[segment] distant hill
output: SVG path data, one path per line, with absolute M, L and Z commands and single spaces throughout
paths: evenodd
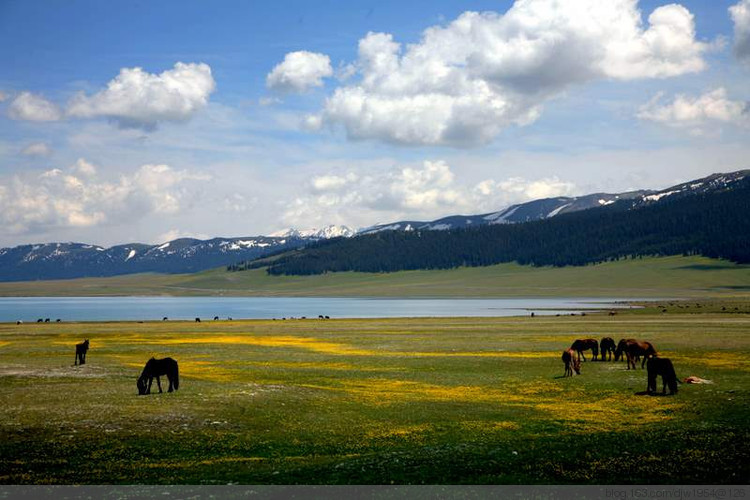
M 316 243 L 302 249 L 275 256 L 273 260 L 259 260 L 245 267 L 267 267 L 269 274 L 318 274 L 335 271 L 385 272 L 422 269 L 445 269 L 463 266 L 483 266 L 515 261 L 521 264 L 564 266 L 599 262 L 634 256 L 696 254 L 744 263 L 750 261 L 750 171 L 718 174 L 663 190 L 620 199 L 591 209 L 559 214 L 540 220 L 517 224 L 488 224 L 467 228 L 442 230 L 383 230 L 350 238 Z

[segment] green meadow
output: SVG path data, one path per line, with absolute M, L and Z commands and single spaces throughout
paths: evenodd
M 181 296 L 294 296 L 443 297 L 573 296 L 594 297 L 664 297 L 747 296 L 750 292 L 750 266 L 696 256 L 631 259 L 579 267 L 530 267 L 512 263 L 486 267 L 388 273 L 331 273 L 313 276 L 270 276 L 262 269 L 229 273 L 223 268 L 183 275 L 147 274 L 129 275 L 105 278 L 0 283 L 0 296 L 89 296 L 158 295 Z
M 747 302 L 715 301 L 687 302 L 633 312 L 558 317 L 248 321 L 119 323 L 1 324 L 0 335 L 0 483 L 179 483 L 202 484 L 252 483 L 305 484 L 659 483 L 746 484 L 750 477 L 750 316 Z M 646 387 L 646 370 L 626 370 L 625 363 L 586 361 L 579 376 L 564 378 L 560 354 L 576 337 L 635 337 L 653 342 L 660 354 L 673 360 L 679 378 L 695 375 L 714 382 L 706 385 L 681 385 L 677 396 L 640 396 Z M 180 390 L 155 395 L 137 396 L 135 379 L 150 356 L 171 356 L 180 362 Z M 92 343 L 86 366 L 73 367 L 74 344 L 88 337 Z M 704 271 L 720 277 L 721 269 Z

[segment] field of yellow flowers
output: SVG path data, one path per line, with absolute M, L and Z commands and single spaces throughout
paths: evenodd
M 202 484 L 253 483 L 307 484 L 538 483 L 748 483 L 750 469 L 750 314 L 661 314 L 656 310 L 613 316 L 590 314 L 584 317 L 317 320 L 120 323 L 1 324 L 0 333 L 0 483 L 179 483 Z M 587 361 L 580 376 L 564 378 L 560 352 L 578 337 L 649 339 L 663 356 L 672 359 L 680 379 L 693 374 L 714 383 L 681 386 L 677 396 L 657 397 L 635 395 L 646 389 L 646 370 L 626 370 L 625 363 Z M 137 396 L 136 379 L 149 357 L 175 357 L 180 367 L 179 391 L 160 394 Z M 74 345 L 88 337 L 91 343 L 87 365 L 74 367 Z

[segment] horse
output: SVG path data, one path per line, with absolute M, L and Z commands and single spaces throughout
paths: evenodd
M 613 339 L 609 337 L 606 337 L 601 339 L 600 343 L 601 361 L 611 361 L 614 354 L 616 350 L 616 345 Z
M 656 379 L 660 374 L 663 383 L 662 394 L 666 394 L 666 388 L 669 387 L 671 396 L 675 394 L 679 391 L 677 385 L 679 381 L 677 377 L 671 360 L 667 358 L 652 357 L 648 360 L 647 367 L 648 376 L 647 383 L 647 390 L 648 394 L 652 394 L 656 392 Z
M 573 376 L 573 371 L 580 376 L 580 368 L 581 366 L 580 361 L 577 357 L 575 352 L 572 348 L 568 348 L 562 352 L 562 360 L 565 366 L 564 377 Z
M 213 320 L 215 321 L 219 320 L 219 316 L 214 316 Z
M 166 317 L 163 317 L 162 321 L 167 321 L 168 319 L 168 317 L 164 316 Z
M 592 350 L 593 356 L 593 360 L 596 360 L 599 352 L 599 343 L 594 339 L 590 338 L 588 339 L 578 339 L 571 345 L 571 349 L 575 350 L 577 353 L 579 361 L 582 357 L 584 362 L 587 361 L 582 351 L 588 350 Z
M 632 364 L 633 369 L 636 369 L 636 362 L 643 356 L 641 363 L 642 370 L 648 358 L 657 356 L 657 353 L 653 345 L 649 342 L 643 342 L 633 339 L 622 339 L 619 344 L 615 352 L 615 360 L 618 360 L 624 351 L 626 357 L 628 368 L 629 370 Z
M 201 322 L 201 319 L 198 317 L 196 317 L 195 320 L 195 322 Z
M 137 380 L 138 395 L 143 395 L 150 394 L 151 387 L 154 377 L 157 381 L 157 385 L 159 389 L 159 393 L 163 393 L 160 383 L 160 376 L 166 375 L 169 382 L 168 392 L 172 392 L 179 389 L 179 385 L 178 362 L 171 358 L 156 359 L 152 357 L 146 364 L 140 376 Z
M 89 341 L 87 338 L 84 342 L 76 344 L 75 358 L 74 365 L 75 366 L 79 364 L 81 365 L 85 364 L 86 360 L 86 355 L 89 348 Z

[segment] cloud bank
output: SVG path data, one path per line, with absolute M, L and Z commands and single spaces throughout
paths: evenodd
M 189 192 L 183 184 L 189 180 L 207 180 L 206 176 L 173 169 L 167 165 L 143 165 L 130 174 L 122 175 L 115 181 L 98 178 L 96 167 L 82 159 L 66 170 L 52 169 L 35 176 L 16 176 L 0 184 L 0 219 L 5 231 L 11 234 L 21 234 L 35 231 L 59 228 L 90 227 L 108 223 L 129 222 L 135 219 L 151 215 L 166 215 L 178 213 Z
M 305 227 L 331 223 L 369 225 L 373 220 L 392 221 L 406 218 L 410 219 L 429 220 L 458 213 L 476 213 L 496 211 L 510 204 L 539 198 L 569 195 L 577 191 L 574 184 L 562 181 L 555 177 L 529 181 L 518 176 L 502 181 L 488 179 L 472 185 L 455 181 L 457 177 L 445 161 L 425 161 L 419 165 L 398 167 L 376 174 L 364 174 L 353 171 L 326 174 L 314 177 L 304 193 L 286 205 L 282 220 L 284 224 L 300 227 Z
M 721 123 L 737 125 L 750 125 L 750 104 L 743 101 L 730 100 L 724 88 L 718 88 L 696 97 L 678 93 L 670 102 L 663 102 L 663 93 L 658 94 L 639 109 L 637 116 L 641 119 L 656 122 L 670 127 L 681 128 L 690 128 L 697 132 L 703 127 L 712 123 Z
M 579 0 L 571 2 L 552 0 L 518 0 L 505 14 L 466 12 L 445 26 L 433 26 L 424 31 L 419 42 L 403 46 L 387 33 L 368 33 L 359 43 L 354 83 L 341 85 L 327 98 L 320 113 L 305 119 L 305 128 L 341 127 L 350 139 L 373 139 L 404 145 L 474 146 L 488 143 L 506 127 L 527 125 L 537 119 L 545 102 L 558 96 L 573 85 L 602 79 L 623 80 L 670 77 L 701 71 L 707 66 L 702 56 L 709 45 L 696 40 L 693 15 L 682 5 L 670 4 L 654 9 L 644 26 L 636 0 Z

